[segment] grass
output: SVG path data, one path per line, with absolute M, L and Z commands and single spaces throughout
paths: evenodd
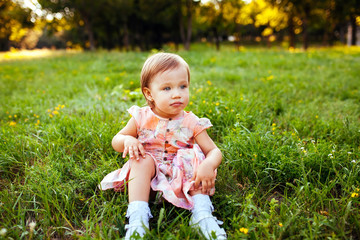
M 357 239 L 360 234 L 360 104 L 360 48 L 311 49 L 307 52 L 278 49 L 244 48 L 237 52 L 226 46 L 219 52 L 195 45 L 190 52 L 177 52 L 187 60 L 191 68 L 191 102 L 187 108 L 199 116 L 208 117 L 214 125 L 208 132 L 223 152 L 224 160 L 219 168 L 216 194 L 212 198 L 216 210 L 214 214 L 223 221 L 229 239 Z M 9 239 L 120 239 L 124 234 L 125 214 L 127 206 L 127 194 L 98 190 L 97 185 L 107 173 L 122 166 L 125 161 L 111 147 L 111 138 L 122 128 L 129 118 L 126 109 L 135 104 L 146 104 L 139 90 L 139 75 L 142 64 L 150 53 L 127 53 L 99 51 L 95 53 L 58 52 L 37 58 L 12 59 L 10 54 L 0 62 L 0 190 L 0 232 L 0 238 Z M 188 225 L 190 213 L 163 202 L 151 205 L 153 215 L 147 239 L 202 239 Z

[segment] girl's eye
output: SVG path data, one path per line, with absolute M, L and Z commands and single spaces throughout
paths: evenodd
M 185 89 L 187 86 L 188 85 L 183 85 L 182 84 L 181 89 Z
M 166 87 L 162 90 L 169 91 L 170 89 L 170 87 Z

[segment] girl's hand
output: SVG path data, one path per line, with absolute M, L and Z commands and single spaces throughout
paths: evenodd
M 194 186 L 196 191 L 199 187 L 201 182 L 202 188 L 202 194 L 206 194 L 208 195 L 210 194 L 210 190 L 215 187 L 215 173 L 213 167 L 206 163 L 206 160 L 199 165 L 199 166 L 193 178 L 195 180 L 195 184 Z
M 131 160 L 138 160 L 140 159 L 140 155 L 143 157 L 145 157 L 145 151 L 143 146 L 138 139 L 135 138 L 131 136 L 126 136 L 125 140 L 124 141 L 124 149 L 122 157 L 125 158 L 128 152 Z

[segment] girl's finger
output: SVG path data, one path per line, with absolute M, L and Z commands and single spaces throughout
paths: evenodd
M 196 189 L 198 189 L 200 182 L 198 178 L 194 176 L 195 180 L 194 187 Z
M 130 159 L 133 159 L 133 155 L 134 155 L 132 146 L 130 146 L 129 149 L 129 153 Z
M 212 180 L 211 185 L 211 189 L 215 187 L 215 180 L 216 179 Z
M 207 181 L 202 181 L 202 193 L 205 194 L 208 192 L 208 185 Z
M 134 153 L 136 160 L 139 160 L 139 153 L 138 149 L 134 149 Z
M 139 144 L 139 148 L 140 154 L 143 156 L 141 157 L 145 157 L 145 150 L 142 144 Z
M 122 157 L 125 158 L 128 152 L 128 147 L 125 147 Z

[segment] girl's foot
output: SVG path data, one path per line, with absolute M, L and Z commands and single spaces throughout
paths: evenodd
M 190 220 L 190 225 L 199 229 L 207 239 L 217 239 L 222 240 L 227 239 L 226 232 L 218 225 L 223 223 L 215 218 L 212 214 L 214 209 L 212 204 L 208 195 L 198 194 L 193 196 L 194 203 L 194 207 L 192 210 L 192 216 Z
M 125 240 L 129 240 L 135 234 L 139 235 L 140 237 L 144 236 L 146 232 L 146 228 L 149 229 L 149 218 L 152 218 L 151 212 L 147 202 L 141 201 L 134 201 L 129 204 L 126 217 L 130 218 L 129 219 L 129 223 L 125 227 L 126 231 Z
M 199 228 L 200 230 L 207 239 L 215 239 L 222 240 L 227 239 L 225 230 L 224 229 L 219 227 L 219 224 L 222 224 L 222 222 L 216 219 L 217 218 L 211 215 L 213 214 L 203 211 L 197 213 L 193 213 L 193 214 L 190 220 L 190 224 L 191 226 Z

